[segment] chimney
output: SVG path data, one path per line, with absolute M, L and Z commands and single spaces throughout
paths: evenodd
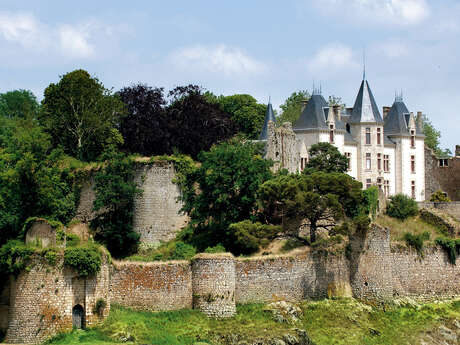
M 388 114 L 390 110 L 390 107 L 388 106 L 383 106 L 383 119 L 385 119 Z
M 303 112 L 309 100 L 308 99 L 304 99 L 300 101 L 301 103 L 301 113 Z
M 421 111 L 419 111 L 418 110 L 416 119 L 417 127 L 420 128 L 423 132 L 423 115 Z
M 455 155 L 456 157 L 460 157 L 460 145 L 456 145 L 455 151 Z
M 334 115 L 337 120 L 341 121 L 341 105 L 333 105 L 333 111 Z

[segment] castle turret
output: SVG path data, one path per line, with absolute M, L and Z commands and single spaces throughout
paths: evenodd
M 266 113 L 264 124 L 260 135 L 259 138 L 259 140 L 267 140 L 268 138 L 268 124 L 270 121 L 274 122 L 276 121 L 271 102 L 269 101 L 267 108 Z

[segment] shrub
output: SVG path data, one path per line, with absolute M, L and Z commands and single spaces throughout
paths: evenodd
M 353 224 L 355 228 L 355 232 L 359 234 L 364 234 L 368 232 L 369 226 L 371 222 L 370 218 L 366 215 L 359 215 L 353 219 Z
M 390 202 L 387 208 L 387 214 L 392 217 L 397 219 L 404 220 L 412 216 L 417 215 L 418 207 L 416 201 L 409 197 L 402 194 L 398 194 L 390 198 Z
M 65 266 L 73 269 L 78 273 L 80 277 L 87 277 L 95 274 L 99 272 L 101 267 L 102 261 L 102 256 L 100 251 L 98 247 L 94 245 L 86 247 L 77 247 L 65 248 L 64 261 Z
M 447 253 L 449 262 L 455 265 L 456 263 L 457 256 L 460 255 L 460 239 L 453 239 L 445 237 L 438 237 L 436 240 L 436 244 L 437 244 L 443 248 Z
M 42 251 L 43 258 L 44 257 L 50 266 L 55 266 L 57 262 L 58 253 L 52 248 L 47 248 Z
M 437 191 L 431 195 L 430 200 L 432 202 L 451 202 L 451 199 L 446 195 L 448 194 L 440 190 L 439 190 Z
M 305 244 L 304 242 L 298 239 L 294 238 L 290 239 L 288 239 L 283 245 L 281 249 L 281 252 L 287 252 L 299 247 L 304 246 Z
M 329 231 L 329 235 L 333 236 L 336 235 L 340 234 L 341 235 L 348 236 L 351 234 L 352 230 L 352 226 L 349 221 L 345 221 L 340 225 L 338 225 Z
M 260 246 L 268 244 L 269 240 L 273 240 L 281 230 L 281 226 L 268 225 L 259 223 L 260 222 L 254 223 L 248 220 L 232 224 L 231 224 L 228 231 L 235 238 L 233 252 L 237 254 L 250 254 L 258 250 Z
M 408 246 L 415 248 L 417 252 L 421 255 L 423 250 L 424 242 L 430 239 L 430 232 L 426 231 L 422 233 L 417 235 L 407 232 L 404 235 L 404 239 L 406 242 Z
M 217 244 L 216 246 L 206 248 L 204 252 L 207 253 L 221 253 L 226 252 L 226 251 L 225 247 L 221 244 Z
M 4 276 L 11 275 L 17 276 L 26 267 L 31 255 L 33 254 L 33 250 L 25 245 L 22 241 L 16 240 L 10 240 L 0 248 L 0 275 Z
M 170 256 L 170 259 L 175 260 L 187 260 L 192 258 L 196 253 L 196 249 L 192 245 L 182 242 L 177 242 Z
M 363 201 L 363 210 L 365 214 L 371 216 L 372 219 L 374 219 L 377 213 L 378 208 L 379 196 L 379 191 L 378 187 L 374 186 L 371 186 L 371 187 L 363 191 L 364 200 Z
M 69 233 L 71 234 L 66 234 L 66 247 L 75 247 L 79 245 L 80 243 L 80 238 L 75 234 L 73 234 Z
M 104 310 L 107 305 L 106 301 L 103 299 L 101 298 L 96 301 L 96 302 L 93 309 L 93 314 L 95 314 L 101 317 L 103 316 L 103 314 Z
M 442 235 L 447 236 L 448 236 L 451 231 L 448 226 L 446 222 L 439 216 L 427 210 L 423 209 L 419 210 L 420 218 L 426 223 L 432 225 L 437 228 Z M 452 229 L 452 233 L 453 231 L 455 229 Z

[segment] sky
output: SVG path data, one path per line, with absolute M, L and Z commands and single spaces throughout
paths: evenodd
M 65 73 L 81 68 L 98 78 L 106 87 L 115 90 L 140 82 L 168 89 L 190 83 L 197 84 L 214 93 L 227 95 L 241 93 L 253 95 L 260 103 L 267 103 L 270 96 L 274 106 L 279 107 L 292 92 L 302 89 L 312 90 L 312 84 L 321 85 L 323 96 L 336 95 L 349 106 L 353 105 L 363 74 L 363 56 L 365 51 L 366 76 L 380 109 L 393 103 L 396 92 L 403 91 L 404 101 L 411 112 L 423 111 L 441 133 L 441 146 L 453 150 L 459 144 L 460 120 L 460 0 L 298 0 L 166 1 L 148 0 L 117 1 L 93 0 L 66 1 L 42 0 L 0 0 L 0 93 L 15 89 L 29 89 L 41 100 L 45 88 Z

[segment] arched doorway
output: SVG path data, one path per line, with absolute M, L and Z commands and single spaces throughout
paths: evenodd
M 79 304 L 78 304 L 74 306 L 72 310 L 72 316 L 73 328 L 82 329 L 84 328 L 84 308 Z

